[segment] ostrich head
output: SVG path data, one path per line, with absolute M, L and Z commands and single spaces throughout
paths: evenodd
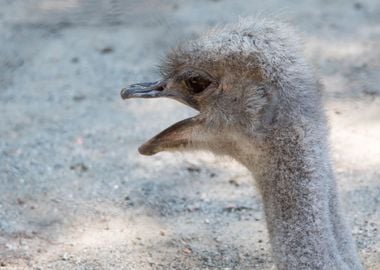
M 178 122 L 155 136 L 140 147 L 139 152 L 146 155 L 152 155 L 161 151 L 168 151 L 182 149 L 206 149 L 218 154 L 224 154 L 236 157 L 236 153 L 241 153 L 246 137 L 251 141 L 260 140 L 278 125 L 280 115 L 286 115 L 286 111 L 291 112 L 293 107 L 298 107 L 288 101 L 297 96 L 296 90 L 289 94 L 285 90 L 309 80 L 305 76 L 307 68 L 303 63 L 303 58 L 299 56 L 299 49 L 295 47 L 299 42 L 294 40 L 294 34 L 289 26 L 272 22 L 246 19 L 236 24 L 214 29 L 197 39 L 183 44 L 169 52 L 161 66 L 162 80 L 155 82 L 147 82 L 134 84 L 122 90 L 121 95 L 123 99 L 136 98 L 152 98 L 165 97 L 174 99 L 187 105 L 199 111 L 198 115 Z

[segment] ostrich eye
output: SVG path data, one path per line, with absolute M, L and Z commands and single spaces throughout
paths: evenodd
M 209 80 L 200 76 L 195 76 L 187 79 L 185 81 L 186 86 L 188 87 L 191 92 L 196 94 L 201 92 L 205 90 L 211 83 Z

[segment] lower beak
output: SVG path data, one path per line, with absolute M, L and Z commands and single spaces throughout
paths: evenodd
M 175 150 L 181 147 L 185 147 L 189 145 L 192 141 L 193 134 L 199 130 L 203 121 L 199 118 L 197 116 L 185 119 L 174 124 L 161 132 L 140 146 L 138 150 L 140 154 L 147 155 L 153 155 L 157 153 L 162 151 L 166 151 Z

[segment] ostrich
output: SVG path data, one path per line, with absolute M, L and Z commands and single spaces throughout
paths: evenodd
M 122 99 L 169 97 L 200 111 L 198 115 L 176 123 L 140 146 L 139 153 L 146 155 L 152 155 L 162 151 L 189 150 L 207 150 L 219 155 L 228 155 L 247 167 L 253 175 L 263 200 L 265 215 L 275 264 L 278 269 L 301 270 L 308 269 L 345 270 L 362 269 L 350 232 L 342 214 L 334 175 L 331 165 L 327 140 L 328 130 L 321 100 L 321 88 L 313 71 L 306 62 L 301 52 L 300 41 L 292 27 L 282 22 L 245 18 L 236 23 L 213 29 L 197 39 L 183 44 L 170 51 L 161 65 L 162 81 L 133 84 L 121 91 Z

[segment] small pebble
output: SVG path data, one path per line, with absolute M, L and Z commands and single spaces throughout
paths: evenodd
M 354 3 L 354 8 L 357 10 L 361 10 L 363 8 L 363 4 L 359 2 L 355 2 L 357 3 Z
M 191 173 L 194 173 L 192 172 L 197 173 L 198 173 L 202 170 L 198 167 L 194 166 L 190 166 L 186 168 L 187 171 Z
M 67 261 L 69 257 L 67 253 L 64 253 L 62 256 L 62 260 Z
M 228 182 L 230 183 L 228 184 L 235 185 L 233 186 L 237 187 L 241 185 L 237 182 L 238 181 L 234 179 L 230 179 Z
M 109 54 L 113 52 L 115 50 L 110 46 L 106 46 L 108 47 L 103 47 L 105 48 L 101 49 L 100 53 L 101 51 L 101 54 Z
M 81 94 L 73 96 L 73 98 L 72 99 L 77 102 L 81 101 L 87 98 L 86 97 L 85 95 L 79 95 Z

